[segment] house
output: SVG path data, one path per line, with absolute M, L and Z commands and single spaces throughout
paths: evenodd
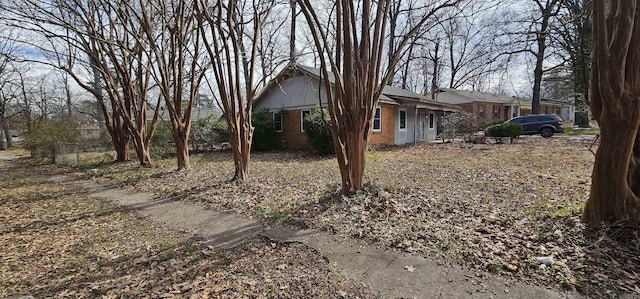
M 101 130 L 97 124 L 83 124 L 79 126 L 80 139 L 84 141 L 93 140 L 99 140 L 100 138 L 100 134 Z
M 445 88 L 440 88 L 435 96 L 436 101 L 459 106 L 463 110 L 472 114 L 479 123 L 485 123 L 485 124 L 504 121 L 516 116 L 526 115 L 531 114 L 532 106 L 532 100 L 528 99 L 503 95 L 474 91 Z M 556 114 L 567 120 L 573 120 L 575 111 L 573 104 L 569 101 L 565 101 L 548 99 L 541 99 L 539 108 L 540 114 Z
M 303 120 L 305 115 L 309 114 L 317 107 L 327 108 L 326 91 L 320 69 L 294 64 L 290 64 L 263 88 L 254 101 L 254 111 L 265 110 L 272 115 L 275 129 L 290 149 L 309 149 L 309 145 L 304 130 Z M 373 145 L 392 144 L 400 145 L 435 140 L 437 131 L 439 117 L 445 112 L 460 111 L 458 107 L 444 103 L 439 103 L 417 93 L 385 85 L 374 115 L 369 144 Z M 334 77 L 330 74 L 329 81 L 334 84 Z

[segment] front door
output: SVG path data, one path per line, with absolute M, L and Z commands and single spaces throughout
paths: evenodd
M 424 141 L 426 140 L 427 128 L 427 123 L 426 114 L 423 110 L 418 113 L 418 131 L 419 129 L 418 135 L 419 141 Z

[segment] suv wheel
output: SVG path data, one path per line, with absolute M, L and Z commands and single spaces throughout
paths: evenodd
M 553 136 L 554 132 L 554 130 L 548 127 L 544 127 L 546 128 L 542 128 L 540 132 L 540 135 L 545 138 L 549 138 Z

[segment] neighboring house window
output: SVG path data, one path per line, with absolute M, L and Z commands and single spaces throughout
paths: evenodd
M 373 131 L 381 131 L 381 108 L 379 107 L 377 107 L 375 111 L 374 117 L 373 120 Z
M 561 115 L 561 108 L 556 107 L 555 110 L 555 112 L 554 113 L 559 116 Z
M 283 130 L 282 116 L 282 112 L 274 112 L 273 115 L 273 122 L 274 128 L 276 131 L 277 132 L 282 132 Z
M 493 106 L 493 118 L 495 119 L 499 119 L 500 117 L 500 113 L 501 107 L 499 106 Z
M 429 113 L 429 129 L 432 130 L 435 128 L 435 114 L 433 113 Z
M 407 127 L 407 122 L 406 124 L 407 118 L 407 110 L 405 109 L 400 109 L 399 112 L 399 130 L 402 131 L 406 131 Z
M 479 118 L 485 118 L 485 105 L 478 105 L 477 109 L 477 113 Z
M 301 113 L 301 131 L 304 132 L 305 132 L 305 128 L 304 121 L 305 117 L 306 117 L 311 114 L 311 111 L 309 110 L 302 110 Z

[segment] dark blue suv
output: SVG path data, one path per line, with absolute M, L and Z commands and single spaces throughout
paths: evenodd
M 547 138 L 551 137 L 555 133 L 559 133 L 564 132 L 564 128 L 562 127 L 563 121 L 560 117 L 554 114 L 538 114 L 534 115 L 519 116 L 513 118 L 507 121 L 516 123 L 522 126 L 522 135 L 531 135 L 540 134 L 542 137 Z

